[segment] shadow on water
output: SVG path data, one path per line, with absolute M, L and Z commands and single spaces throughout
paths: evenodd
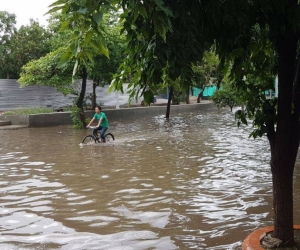
M 174 117 L 168 122 L 161 116 L 150 118 L 142 118 L 116 122 L 109 129 L 117 138 L 113 143 L 80 147 L 79 143 L 89 131 L 77 131 L 68 126 L 17 130 L 13 131 L 0 131 L 1 138 L 0 149 L 0 188 L 1 198 L 0 217 L 0 249 L 156 249 L 240 249 L 241 241 L 254 229 L 272 224 L 272 199 L 268 144 L 265 138 L 254 140 L 248 138 L 251 127 L 236 128 L 232 113 L 193 113 Z M 299 219 L 299 184 L 295 181 L 295 222 Z M 296 170 L 295 179 L 299 179 L 299 170 Z

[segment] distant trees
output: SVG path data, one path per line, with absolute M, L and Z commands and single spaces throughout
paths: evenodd
M 0 78 L 10 78 L 10 75 L 13 74 L 13 69 L 14 67 L 12 57 L 12 52 L 13 50 L 11 44 L 11 39 L 16 31 L 16 16 L 5 11 L 0 11 Z
M 200 103 L 200 99 L 202 95 L 205 88 L 211 83 L 213 83 L 217 85 L 218 89 L 220 88 L 220 85 L 224 75 L 223 71 L 220 66 L 220 61 L 218 56 L 215 52 L 211 50 L 208 50 L 204 52 L 202 60 L 199 61 L 193 64 L 192 65 L 192 69 L 193 73 L 192 76 L 193 82 L 193 86 L 194 86 L 201 89 L 201 91 L 198 95 L 197 99 L 197 103 Z
M 5 11 L 1 11 L 0 14 L 0 78 L 11 78 L 18 79 L 22 66 L 31 60 L 40 58 L 42 56 L 46 55 L 50 50 L 50 44 L 49 40 L 51 35 L 49 31 L 38 23 L 37 21 L 31 20 L 29 25 L 21 26 L 18 30 L 15 26 L 16 22 L 15 20 L 16 16 Z

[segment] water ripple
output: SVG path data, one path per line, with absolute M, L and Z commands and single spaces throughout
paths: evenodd
M 252 128 L 248 127 L 237 128 L 232 113 L 217 112 L 208 114 L 199 112 L 176 116 L 167 121 L 161 116 L 120 121 L 111 124 L 110 131 L 117 136 L 112 148 L 100 145 L 78 147 L 78 143 L 86 135 L 86 131 L 75 131 L 69 126 L 29 129 L 10 131 L 1 131 L 2 140 L 0 147 L 0 249 L 37 249 L 144 249 L 240 249 L 241 242 L 253 229 L 272 224 L 272 193 L 269 160 L 270 155 L 267 140 L 263 138 L 255 140 L 247 138 Z M 299 169 L 295 171 L 295 220 L 299 220 L 300 202 Z M 17 137 L 18 141 L 10 139 Z

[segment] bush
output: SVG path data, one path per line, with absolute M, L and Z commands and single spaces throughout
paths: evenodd
M 238 94 L 235 90 L 228 87 L 226 88 L 215 91 L 211 98 L 211 99 L 215 105 L 219 108 L 229 106 L 232 112 L 232 108 L 238 104 L 239 102 Z
M 82 122 L 80 118 L 80 112 L 82 112 L 81 109 L 74 105 L 75 106 L 72 106 L 70 110 L 71 110 L 71 115 L 73 124 L 73 128 L 76 129 L 82 129 L 84 128 L 84 124 Z
M 180 92 L 176 92 L 174 91 L 172 99 L 172 105 L 178 105 L 181 103 L 179 102 L 184 102 L 186 97 L 185 93 Z

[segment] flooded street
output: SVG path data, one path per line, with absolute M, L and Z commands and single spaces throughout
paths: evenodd
M 162 249 L 240 249 L 242 240 L 256 228 L 272 225 L 272 192 L 269 162 L 269 148 L 266 138 L 253 140 L 248 138 L 251 127 L 237 128 L 232 113 L 192 113 L 173 117 L 167 123 L 162 116 L 112 122 L 109 131 L 115 135 L 116 140 L 112 143 L 80 147 L 81 139 L 91 131 L 86 130 L 78 131 L 69 126 L 42 128 L 32 128 L 17 130 L 0 130 L 1 139 L 0 146 L 0 249 L 19 249 L 23 250 L 44 249 L 85 250 L 97 249 L 117 250 Z M 295 175 L 295 200 L 294 221 L 300 225 L 300 173 L 297 165 Z

